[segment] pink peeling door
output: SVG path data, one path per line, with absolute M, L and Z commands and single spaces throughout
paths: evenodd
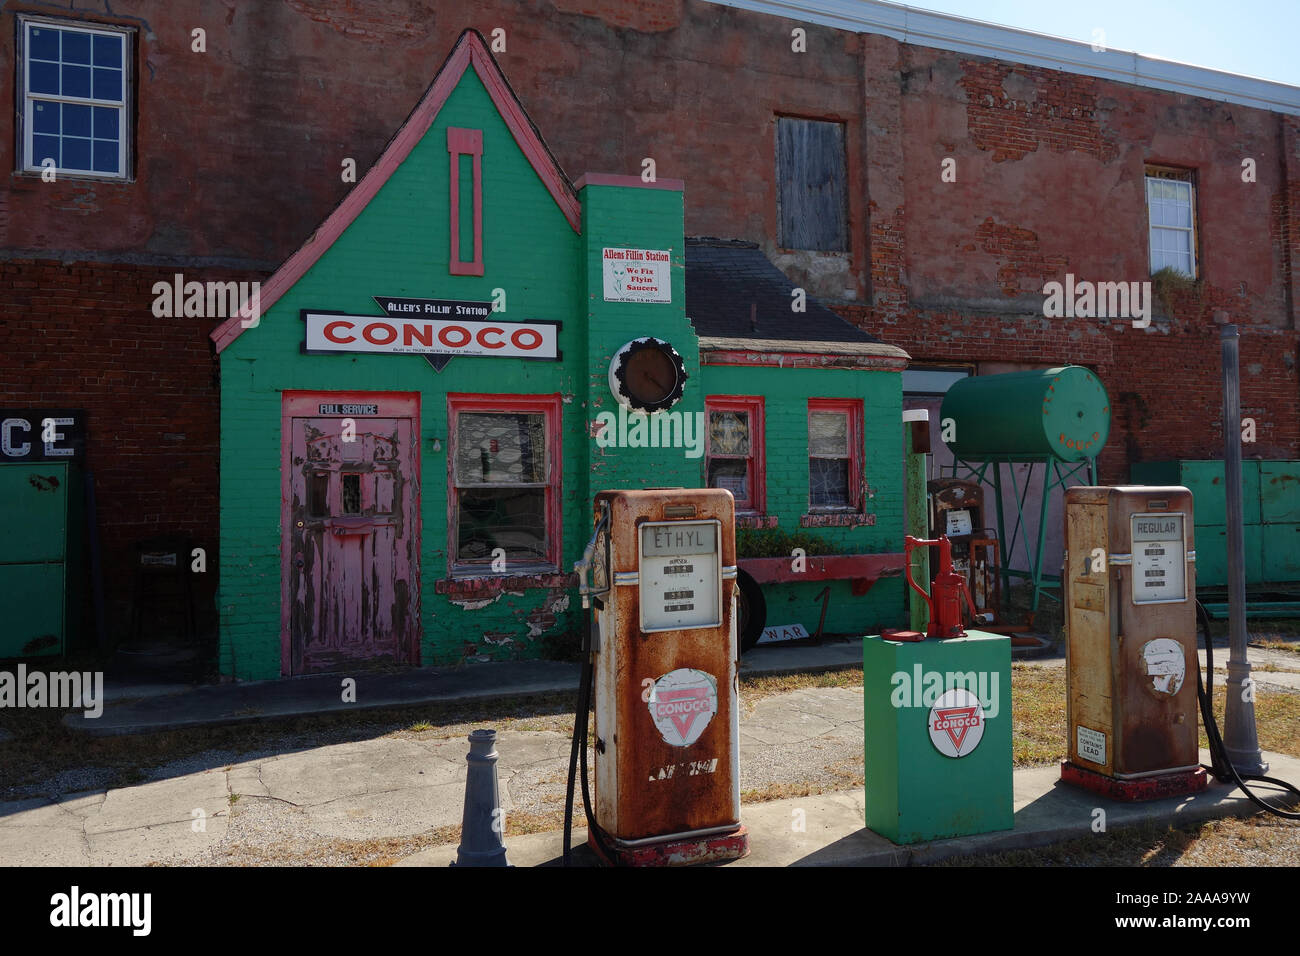
M 415 426 L 413 418 L 355 417 L 355 440 L 344 441 L 344 417 L 291 417 L 287 407 L 285 423 L 290 444 L 286 566 L 291 674 L 341 670 L 355 665 L 390 662 L 417 663 L 419 622 L 417 486 L 413 464 Z

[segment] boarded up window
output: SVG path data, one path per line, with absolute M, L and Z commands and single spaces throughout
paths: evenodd
M 823 251 L 847 251 L 846 168 L 843 123 L 777 117 L 777 162 L 780 245 L 788 249 Z

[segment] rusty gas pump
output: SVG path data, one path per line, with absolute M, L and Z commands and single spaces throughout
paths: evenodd
M 748 835 L 740 823 L 738 749 L 738 657 L 733 496 L 722 489 L 656 489 L 600 492 L 595 501 L 595 531 L 577 570 L 581 577 L 584 608 L 590 603 L 597 613 L 590 629 L 571 760 L 568 801 L 571 807 L 576 763 L 580 763 L 590 845 L 606 863 L 621 865 L 674 865 L 739 858 L 748 852 Z M 595 697 L 595 795 L 589 793 L 586 766 L 587 708 Z

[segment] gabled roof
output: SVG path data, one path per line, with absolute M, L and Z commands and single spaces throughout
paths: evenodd
M 438 113 L 467 70 L 472 66 L 518 145 L 576 233 L 580 232 L 581 212 L 576 192 L 542 139 L 492 55 L 484 38 L 477 30 L 464 30 L 425 94 L 367 172 L 311 236 L 261 287 L 260 307 L 263 314 L 312 267 L 366 207 L 431 127 Z M 210 336 L 219 354 L 244 331 L 242 321 L 253 317 L 246 309 L 221 324 Z
M 685 309 L 700 339 L 724 339 L 798 343 L 876 343 L 880 340 L 856 327 L 812 297 L 806 297 L 804 313 L 792 311 L 794 283 L 771 262 L 756 243 L 748 241 L 690 237 L 686 241 Z

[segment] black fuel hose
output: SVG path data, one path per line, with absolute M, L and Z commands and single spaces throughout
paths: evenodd
M 589 714 L 594 676 L 594 661 L 592 643 L 592 618 L 595 608 L 584 611 L 584 628 L 582 653 L 584 664 L 580 682 L 568 773 L 564 818 L 563 851 L 563 866 L 571 866 L 572 809 L 575 793 L 575 778 L 580 766 L 582 798 L 589 834 L 601 856 L 609 863 L 617 866 L 617 857 L 612 853 L 607 835 L 595 821 L 589 789 L 587 753 Z
M 1203 725 L 1205 729 L 1211 757 L 1211 766 L 1207 768 L 1219 782 L 1234 782 L 1253 803 L 1268 812 L 1287 819 L 1300 819 L 1300 812 L 1283 809 L 1270 804 L 1254 794 L 1243 781 L 1248 780 L 1268 783 L 1293 793 L 1300 797 L 1300 788 L 1280 779 L 1264 775 L 1239 774 L 1231 762 L 1214 716 L 1212 696 L 1214 666 L 1209 614 L 1198 599 L 1196 603 L 1197 619 L 1205 634 L 1205 646 L 1207 657 L 1205 678 L 1203 682 L 1199 663 L 1196 669 L 1197 689 Z

